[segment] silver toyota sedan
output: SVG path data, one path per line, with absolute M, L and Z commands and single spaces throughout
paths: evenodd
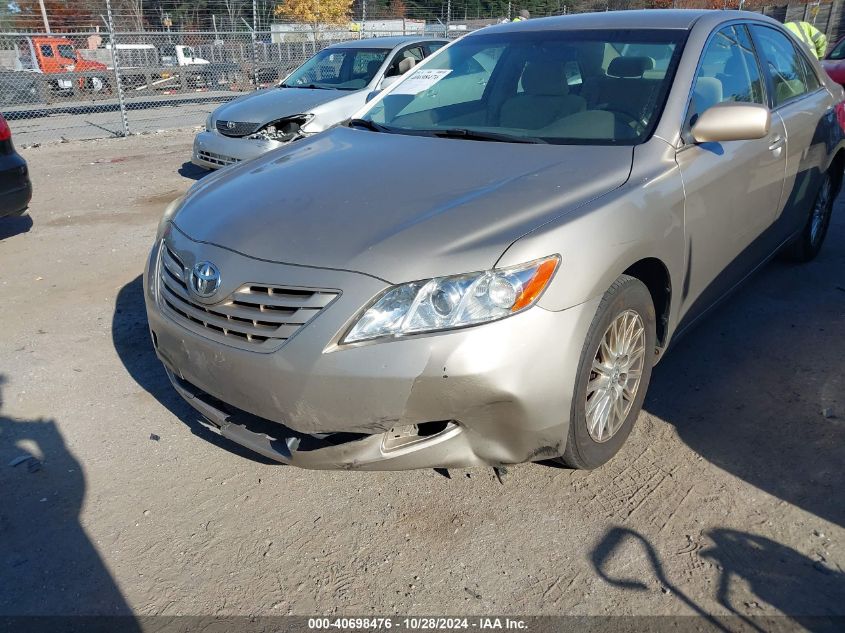
M 653 369 L 672 341 L 778 252 L 800 263 L 814 258 L 822 246 L 845 165 L 843 94 L 797 40 L 772 19 L 743 11 L 649 11 L 567 16 L 496 26 L 468 35 L 438 52 L 363 108 L 347 124 L 204 179 L 165 213 L 145 271 L 145 295 L 152 342 L 176 390 L 222 435 L 278 461 L 310 468 L 395 469 L 506 464 L 556 457 L 573 468 L 596 468 L 619 451 L 639 415 Z
M 403 36 L 355 40 L 333 45 L 320 51 L 291 73 L 275 88 L 254 92 L 220 106 L 211 113 L 206 122 L 206 129 L 196 136 L 193 148 L 192 163 L 207 169 L 214 169 L 253 158 L 291 142 L 322 131 L 343 121 L 361 107 L 373 93 L 385 88 L 432 53 L 447 44 L 449 40 Z

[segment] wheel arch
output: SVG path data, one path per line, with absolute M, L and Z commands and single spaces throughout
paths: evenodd
M 838 194 L 843 182 L 843 172 L 845 172 L 845 146 L 840 146 L 829 163 L 827 170 L 831 172 L 831 174 L 834 179 L 834 190 L 835 194 Z
M 655 308 L 656 322 L 656 338 L 658 347 L 664 348 L 668 342 L 669 324 L 669 318 L 671 309 L 672 289 L 671 277 L 667 266 L 659 259 L 655 257 L 647 257 L 637 261 L 625 269 L 622 274 L 628 275 L 637 279 L 643 283 L 649 291 Z

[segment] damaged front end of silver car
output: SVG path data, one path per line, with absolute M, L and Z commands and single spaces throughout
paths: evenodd
M 255 140 L 273 141 L 281 143 L 288 143 L 307 136 L 301 129 L 314 118 L 314 115 L 308 114 L 280 118 L 264 126 L 254 133 L 245 138 Z

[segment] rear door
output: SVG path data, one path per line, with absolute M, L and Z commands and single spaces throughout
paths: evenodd
M 786 134 L 786 172 L 783 209 L 775 218 L 782 229 L 779 236 L 783 239 L 804 227 L 819 186 L 821 170 L 826 164 L 828 131 L 834 107 L 834 99 L 824 87 L 801 48 L 785 33 L 774 27 L 755 24 L 751 29 L 764 66 L 772 102 L 773 114 L 782 120 Z
M 688 319 L 694 318 L 742 279 L 767 256 L 762 238 L 771 226 L 780 204 L 786 163 L 785 134 L 780 118 L 774 115 L 769 135 L 761 139 L 710 143 L 695 143 L 688 133 L 698 116 L 713 105 L 725 102 L 743 102 L 767 105 L 765 82 L 760 64 L 746 25 L 736 24 L 719 28 L 711 37 L 701 57 L 694 82 L 684 129 L 687 142 L 677 153 L 676 159 L 682 174 L 686 197 L 685 218 L 687 241 L 687 275 L 684 285 L 684 304 Z

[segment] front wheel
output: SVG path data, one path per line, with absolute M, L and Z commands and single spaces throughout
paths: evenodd
M 645 285 L 637 279 L 623 274 L 614 283 L 602 298 L 586 338 L 581 358 L 570 415 L 569 433 L 565 451 L 560 461 L 571 468 L 592 469 L 602 465 L 617 453 L 630 433 L 641 409 L 652 371 L 656 340 L 655 311 L 651 296 Z
M 783 255 L 788 259 L 798 262 L 809 262 L 817 256 L 822 246 L 831 220 L 833 204 L 836 193 L 833 179 L 829 171 L 824 175 L 803 231 L 796 239 L 784 248 Z
M 88 78 L 87 86 L 88 90 L 94 93 L 101 93 L 106 91 L 110 88 L 108 79 L 104 77 L 96 76 Z

